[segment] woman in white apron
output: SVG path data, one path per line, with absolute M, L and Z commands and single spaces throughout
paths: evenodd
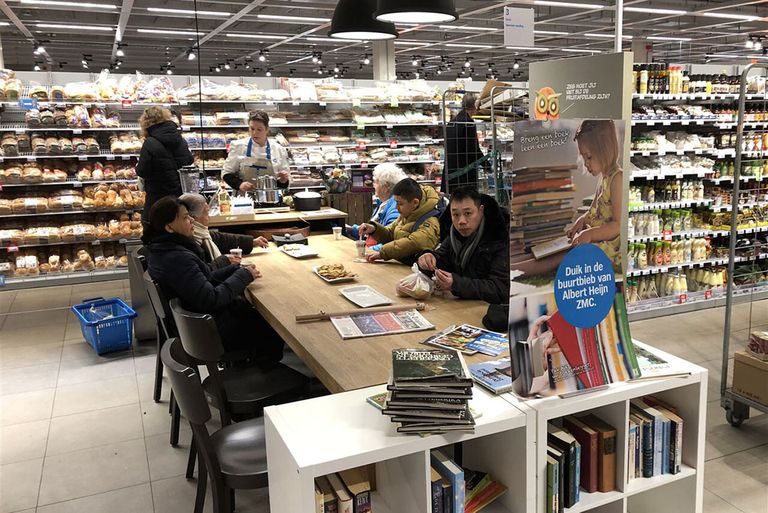
M 223 167 L 222 178 L 232 189 L 246 192 L 254 190 L 257 177 L 268 176 L 274 177 L 279 188 L 288 188 L 290 167 L 287 150 L 273 139 L 268 138 L 269 130 L 269 115 L 263 111 L 253 111 L 249 117 L 249 138 L 236 141 L 231 143 L 228 155 Z

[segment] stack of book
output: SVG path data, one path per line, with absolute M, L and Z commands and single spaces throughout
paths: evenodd
M 467 403 L 472 397 L 472 389 L 473 383 L 461 354 L 454 350 L 426 349 L 394 349 L 392 353 L 392 373 L 387 388 L 389 392 L 382 413 L 391 417 L 391 421 L 398 424 L 397 431 L 403 433 L 439 433 L 451 431 L 474 431 L 474 420 Z
M 547 454 L 547 513 L 560 513 L 578 503 L 581 496 L 581 489 L 588 493 L 601 492 L 608 492 L 616 489 L 616 450 L 617 430 L 593 414 L 563 417 L 563 426 L 548 425 Z
M 494 480 L 490 474 L 461 467 L 440 450 L 436 449 L 431 452 L 431 513 L 477 513 L 508 490 L 504 485 Z
M 554 253 L 570 249 L 570 244 L 563 239 L 566 227 L 572 222 L 575 213 L 574 206 L 575 193 L 572 177 L 573 166 L 560 166 L 556 167 L 529 167 L 515 170 L 514 174 L 511 205 L 512 215 L 511 245 L 510 250 L 514 262 L 516 256 L 533 254 L 537 258 L 543 258 Z M 537 251 L 532 251 L 537 246 Z
M 329 513 L 373 513 L 371 498 L 372 484 L 375 477 L 369 473 L 373 471 L 373 466 L 350 469 L 320 477 L 315 480 L 315 498 L 316 512 Z
M 639 399 L 631 399 L 628 433 L 628 481 L 638 478 L 646 478 L 666 474 L 676 474 L 680 472 L 682 463 L 683 421 L 676 408 L 653 396 L 649 396 Z

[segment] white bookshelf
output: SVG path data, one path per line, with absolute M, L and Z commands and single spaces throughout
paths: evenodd
M 376 464 L 376 492 L 372 494 L 373 510 L 377 513 L 426 513 L 431 507 L 430 470 L 430 449 L 442 448 L 451 454 L 453 444 L 463 442 L 463 464 L 470 468 L 488 472 L 509 490 L 483 511 L 490 513 L 523 513 L 535 511 L 535 480 L 529 478 L 534 472 L 535 447 L 531 442 L 535 428 L 534 419 L 500 396 L 492 396 L 476 385 L 470 406 L 482 414 L 476 421 L 475 432 L 425 436 L 397 434 L 393 423 L 377 409 L 366 402 L 366 397 L 385 391 L 384 385 L 266 408 L 265 421 L 269 475 L 270 508 L 273 513 L 314 513 L 314 479 L 341 470 L 372 464 Z
M 544 513 L 546 505 L 546 435 L 548 421 L 589 410 L 617 428 L 617 490 L 606 493 L 581 493 L 581 501 L 565 513 L 702 513 L 707 370 L 686 361 L 636 342 L 671 363 L 675 368 L 690 372 L 690 376 L 614 384 L 602 390 L 565 399 L 551 398 L 522 401 L 510 393 L 495 397 L 476 385 L 470 406 L 481 413 L 474 434 L 457 434 L 424 436 L 396 434 L 395 425 L 377 409 L 366 402 L 367 397 L 385 391 L 384 385 L 266 408 L 265 417 L 271 513 L 314 513 L 314 478 L 334 472 L 370 464 L 376 464 L 377 489 L 372 498 L 374 513 L 427 513 L 431 510 L 430 491 L 430 450 L 441 447 L 451 455 L 454 443 L 463 442 L 463 466 L 489 473 L 508 488 L 507 492 L 482 511 L 489 513 Z M 679 474 L 635 479 L 627 484 L 627 428 L 630 399 L 654 394 L 678 408 L 684 420 L 682 467 Z
M 503 395 L 509 402 L 536 418 L 536 484 L 536 509 L 531 511 L 542 513 L 546 510 L 546 455 L 547 423 L 565 416 L 590 411 L 617 429 L 617 462 L 616 491 L 587 493 L 582 490 L 580 502 L 564 511 L 573 513 L 702 513 L 705 434 L 707 370 L 676 357 L 636 341 L 635 343 L 657 354 L 669 362 L 677 369 L 690 372 L 690 376 L 611 384 L 608 388 L 564 399 L 555 397 L 522 401 L 512 394 Z M 684 421 L 682 465 L 681 472 L 674 475 L 667 474 L 651 478 L 635 478 L 627 484 L 629 400 L 654 395 L 676 407 Z

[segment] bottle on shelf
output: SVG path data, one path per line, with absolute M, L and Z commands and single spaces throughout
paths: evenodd
M 639 77 L 639 94 L 648 94 L 648 90 L 649 74 L 647 65 L 643 64 L 640 68 Z
M 690 89 L 690 79 L 689 75 L 687 71 L 683 71 L 685 72 L 682 72 L 681 83 L 681 93 L 684 94 L 688 94 Z

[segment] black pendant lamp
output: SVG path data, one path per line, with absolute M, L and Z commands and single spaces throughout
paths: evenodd
M 398 37 L 398 33 L 393 23 L 389 23 L 375 19 L 374 15 L 377 5 L 376 0 L 339 0 L 333 15 L 331 27 L 328 35 L 333 38 L 348 40 L 383 40 L 394 39 Z
M 443 23 L 455 21 L 459 16 L 456 10 L 454 0 L 378 0 L 375 15 L 377 20 L 395 23 Z

